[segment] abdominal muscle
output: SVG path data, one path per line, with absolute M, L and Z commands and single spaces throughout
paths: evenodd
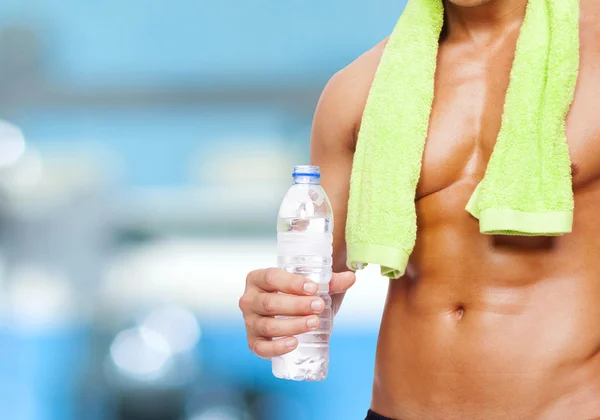
M 587 211 L 586 199 L 591 204 L 599 202 L 600 189 L 590 198 L 582 198 L 574 233 L 561 238 L 516 238 L 483 236 L 479 233 L 477 221 L 464 210 L 464 203 L 474 186 L 458 184 L 417 201 L 417 211 L 419 223 L 418 241 L 405 277 L 391 281 L 379 337 L 372 408 L 383 415 L 402 420 L 449 419 L 559 419 L 586 420 L 600 418 L 600 259 L 593 250 L 600 236 L 600 226 L 587 220 L 595 211 Z

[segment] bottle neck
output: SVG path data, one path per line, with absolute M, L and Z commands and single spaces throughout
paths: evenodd
M 293 176 L 294 184 L 298 184 L 319 185 L 320 183 L 320 169 L 318 166 L 310 165 L 299 165 L 294 167 Z

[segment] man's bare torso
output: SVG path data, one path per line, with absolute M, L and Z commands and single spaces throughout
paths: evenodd
M 562 419 L 587 420 L 600 417 L 600 108 L 597 101 L 600 96 L 600 6 L 594 0 L 582 1 L 581 20 L 581 70 L 575 97 L 567 122 L 567 134 L 573 165 L 576 210 L 573 233 L 560 238 L 524 238 L 490 237 L 479 234 L 478 223 L 464 208 L 484 172 L 497 136 L 519 28 L 512 28 L 505 36 L 479 48 L 447 40 L 440 44 L 434 104 L 424 156 L 421 180 L 417 190 L 418 240 L 405 278 L 391 281 L 379 338 L 372 408 L 383 415 L 400 419 Z M 356 130 L 383 47 L 382 43 L 345 70 L 354 87 L 347 97 L 355 103 Z

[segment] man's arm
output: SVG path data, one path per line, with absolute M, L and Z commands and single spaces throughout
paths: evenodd
M 311 144 L 311 163 L 320 166 L 323 177 L 322 182 L 333 207 L 335 221 L 334 232 L 334 274 L 330 284 L 334 312 L 338 310 L 346 290 L 355 283 L 355 275 L 346 270 L 345 225 L 352 163 L 358 127 L 372 81 L 383 47 L 382 43 L 334 76 L 327 85 L 319 102 L 314 120 Z M 275 357 L 292 351 L 298 344 L 296 335 L 319 329 L 318 315 L 324 307 L 322 298 L 316 296 L 317 286 L 311 281 L 301 276 L 273 268 L 252 271 L 246 278 L 246 287 L 239 304 L 245 320 L 249 346 L 255 354 L 265 358 Z M 283 320 L 279 315 L 287 316 Z
M 347 272 L 346 258 L 345 227 L 349 195 L 350 179 L 359 121 L 362 115 L 370 81 L 366 84 L 360 82 L 364 77 L 364 56 L 347 68 L 336 74 L 329 82 L 323 92 L 315 113 L 311 138 L 311 164 L 321 167 L 322 184 L 330 200 L 334 215 L 333 254 L 333 272 Z M 336 282 L 347 277 L 334 277 L 330 286 L 334 313 L 338 312 L 346 291 L 351 284 Z
M 347 67 L 332 77 L 323 92 L 315 113 L 311 141 L 311 164 L 320 166 L 322 175 L 322 184 L 331 202 L 334 214 L 333 265 L 334 273 L 347 271 L 346 256 L 345 228 L 350 181 L 354 152 L 361 120 L 372 82 L 388 39 L 386 38 Z M 332 295 L 334 314 L 338 311 L 342 302 L 345 292 L 351 285 L 339 283 L 345 277 L 334 277 L 329 288 Z

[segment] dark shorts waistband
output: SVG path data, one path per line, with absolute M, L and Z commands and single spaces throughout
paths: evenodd
M 378 414 L 371 410 L 369 410 L 367 416 L 365 420 L 395 420 Z

